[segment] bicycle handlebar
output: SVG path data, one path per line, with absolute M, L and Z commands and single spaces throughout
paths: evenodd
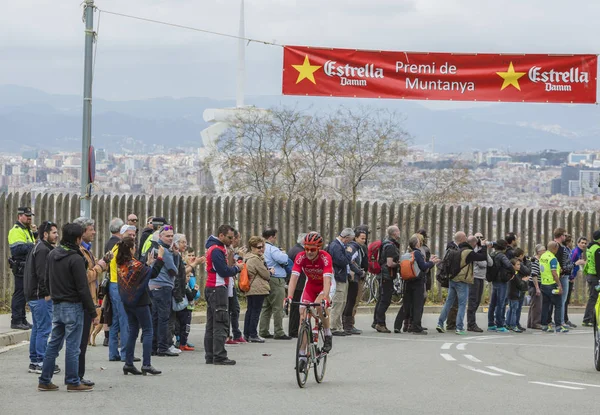
M 321 303 L 311 303 L 301 302 L 291 301 L 287 301 L 284 310 L 287 317 L 289 314 L 289 306 L 290 304 L 308 307 L 321 307 L 323 311 L 323 318 L 327 318 L 326 308 L 326 304 L 325 300 L 322 300 Z

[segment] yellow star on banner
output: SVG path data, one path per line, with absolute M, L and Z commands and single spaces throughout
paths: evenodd
M 299 73 L 296 83 L 297 84 L 304 79 L 309 79 L 313 84 L 317 84 L 314 77 L 314 72 L 321 68 L 321 66 L 311 65 L 307 54 L 306 56 L 302 65 L 292 65 Z
M 496 72 L 504 80 L 502 85 L 501 90 L 503 90 L 510 85 L 514 86 L 517 90 L 521 91 L 521 89 L 518 80 L 527 73 L 523 72 L 515 72 L 514 67 L 512 62 L 510 62 L 509 67 L 507 72 Z

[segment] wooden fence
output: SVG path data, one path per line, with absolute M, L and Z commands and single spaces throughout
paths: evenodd
M 397 223 L 401 230 L 401 246 L 405 246 L 410 236 L 419 228 L 426 228 L 430 237 L 429 244 L 431 251 L 441 256 L 446 244 L 457 230 L 473 233 L 479 231 L 489 240 L 501 239 L 508 232 L 516 232 L 519 238 L 519 245 L 532 254 L 535 244 L 551 241 L 553 228 L 564 227 L 575 238 L 582 236 L 590 237 L 593 231 L 600 227 L 598 212 L 588 212 L 532 209 L 499 209 L 463 206 L 396 203 L 357 202 L 353 209 L 352 203 L 328 200 L 303 201 L 295 199 L 275 199 L 195 196 L 159 197 L 140 195 L 95 195 L 92 200 L 92 217 L 96 222 L 97 235 L 93 250 L 100 257 L 102 248 L 109 237 L 108 224 L 113 216 L 125 219 L 129 213 L 135 213 L 139 219 L 139 226 L 143 227 L 148 216 L 164 216 L 179 232 L 187 234 L 189 244 L 200 253 L 204 252 L 204 241 L 223 223 L 230 224 L 240 231 L 244 240 L 270 227 L 278 229 L 278 242 L 285 250 L 294 244 L 299 233 L 314 230 L 319 230 L 327 241 L 333 240 L 341 229 L 366 224 L 370 227 L 372 240 L 384 237 L 387 226 Z M 37 194 L 34 201 L 30 193 L 0 194 L 0 216 L 3 220 L 0 247 L 4 260 L 0 269 L 0 294 L 5 301 L 11 296 L 13 283 L 7 260 L 10 254 L 6 236 L 16 220 L 17 206 L 32 206 L 35 214 L 35 223 L 51 220 L 61 226 L 79 216 L 80 203 L 78 194 Z M 585 295 L 585 285 L 578 277 L 575 299 L 580 301 Z M 441 300 L 441 291 L 438 287 L 432 295 Z

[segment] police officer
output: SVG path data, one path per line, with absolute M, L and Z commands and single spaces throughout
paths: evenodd
M 11 329 L 28 330 L 33 326 L 27 322 L 26 317 L 25 308 L 26 302 L 24 292 L 24 271 L 25 261 L 28 253 L 33 249 L 36 237 L 34 233 L 36 225 L 32 225 L 32 216 L 34 216 L 30 207 L 18 207 L 18 218 L 15 224 L 8 234 L 8 243 L 10 248 L 11 256 L 9 263 L 14 276 L 14 290 L 12 298 L 11 307 L 12 314 L 11 319 Z

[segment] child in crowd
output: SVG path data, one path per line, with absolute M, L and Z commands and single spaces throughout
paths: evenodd
M 524 331 L 519 328 L 520 309 L 522 305 L 522 299 L 528 287 L 529 276 L 522 277 L 520 274 L 521 264 L 521 260 L 517 258 L 512 258 L 511 263 L 515 270 L 515 274 L 508 283 L 508 289 L 509 309 L 507 323 L 508 328 L 516 333 L 521 333 Z

